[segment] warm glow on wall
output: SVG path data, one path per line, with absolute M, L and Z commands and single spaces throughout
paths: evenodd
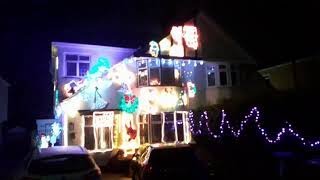
M 158 102 L 160 106 L 166 109 L 167 108 L 172 108 L 176 107 L 177 104 L 179 99 L 178 96 L 177 92 L 172 88 L 165 88 L 164 91 L 160 92 L 158 96 L 159 98 L 158 97 Z
M 124 64 L 120 64 L 115 67 L 111 68 L 111 70 L 107 76 L 110 79 L 115 83 L 120 84 L 124 83 L 129 85 L 130 84 L 135 81 L 135 74 L 127 69 L 127 68 Z
M 145 88 L 140 88 L 140 92 L 139 101 L 140 101 L 139 108 L 140 113 L 146 113 L 155 114 L 159 112 L 159 111 L 172 110 L 178 105 L 179 105 L 179 97 L 180 97 L 178 89 L 177 89 L 173 87 L 151 87 L 153 88 L 143 87 Z

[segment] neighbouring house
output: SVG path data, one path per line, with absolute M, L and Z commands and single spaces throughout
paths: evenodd
M 3 136 L 2 138 L 3 132 L 3 123 L 9 119 L 7 119 L 8 109 L 8 93 L 9 83 L 5 81 L 5 80 L 0 77 L 0 143 L 2 142 Z
M 320 64 L 320 56 L 314 56 L 312 57 L 304 58 L 273 66 L 259 70 L 259 72 L 265 79 L 275 90 L 283 92 L 298 91 L 309 92 L 314 91 L 320 86 L 316 83 L 318 80 L 318 68 Z
M 119 148 L 129 152 L 141 144 L 148 143 L 187 143 L 191 142 L 190 123 L 188 117 L 189 110 L 220 103 L 225 100 L 234 99 L 242 100 L 249 96 L 254 96 L 260 90 L 254 86 L 257 79 L 255 75 L 255 61 L 229 37 L 221 29 L 215 22 L 202 13 L 182 24 L 172 27 L 169 35 L 158 41 L 150 41 L 149 46 L 146 50 L 70 43 L 52 42 L 52 65 L 55 118 L 62 123 L 63 130 L 63 145 L 80 145 L 85 147 L 91 152 L 104 152 Z

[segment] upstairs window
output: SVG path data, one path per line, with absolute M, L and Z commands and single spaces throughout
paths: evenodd
M 207 67 L 207 80 L 208 86 L 215 86 L 216 84 L 216 76 L 215 78 L 216 73 L 215 66 L 212 65 L 212 66 Z
M 174 65 L 172 60 L 171 59 L 169 60 L 162 59 L 161 77 L 161 81 L 162 85 L 174 85 L 175 83 Z
M 150 70 L 149 68 L 150 74 L 150 85 L 152 86 L 161 85 L 161 81 L 160 77 L 161 79 L 160 72 L 160 60 L 158 59 L 151 59 L 150 61 L 149 59 L 149 64 Z
M 147 60 L 139 60 L 138 62 L 137 60 L 138 74 L 138 86 L 147 86 L 148 84 L 148 69 Z
M 82 77 L 85 76 L 88 71 L 90 67 L 90 56 L 84 55 L 71 54 L 67 54 L 65 55 L 66 71 L 66 76 L 78 77 Z
M 220 83 L 221 86 L 226 86 L 227 84 L 227 69 L 226 65 L 219 65 L 219 69 Z

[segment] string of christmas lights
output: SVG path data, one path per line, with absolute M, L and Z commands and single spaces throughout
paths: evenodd
M 226 114 L 224 110 L 222 110 L 222 116 L 219 128 L 220 131 L 218 133 L 214 133 L 209 126 L 209 120 L 207 111 L 202 112 L 199 119 L 197 127 L 195 124 L 194 116 L 194 112 L 190 111 L 189 114 L 190 125 L 191 133 L 196 136 L 199 135 L 207 135 L 215 139 L 220 138 L 228 132 L 235 138 L 239 138 L 247 126 L 249 121 L 253 121 L 256 126 L 262 137 L 264 137 L 265 141 L 271 144 L 275 144 L 281 141 L 281 137 L 285 135 L 293 136 L 305 147 L 312 148 L 316 148 L 314 147 L 320 148 L 320 140 L 307 140 L 293 129 L 292 126 L 289 122 L 286 122 L 286 127 L 281 128 L 280 132 L 278 132 L 276 137 L 272 137 L 265 128 L 262 127 L 260 121 L 260 113 L 257 107 L 253 107 L 250 112 L 248 116 L 247 114 L 244 119 L 240 124 L 240 128 L 236 131 L 235 129 L 226 118 Z

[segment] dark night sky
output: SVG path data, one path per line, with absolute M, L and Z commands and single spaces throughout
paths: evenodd
M 142 46 L 151 39 L 158 39 L 163 36 L 172 24 L 184 20 L 197 10 L 202 9 L 208 14 L 252 56 L 256 59 L 260 68 L 281 62 L 313 55 L 319 54 L 319 19 L 318 5 L 314 3 L 292 2 L 274 2 L 269 0 L 251 1 L 244 0 L 238 1 L 189 0 L 185 1 L 171 1 L 167 0 L 157 1 L 132 1 L 128 0 L 106 1 L 95 3 L 88 1 L 84 3 L 77 1 L 71 1 L 67 4 L 62 1 L 34 0 L 27 3 L 8 1 L 1 1 L 0 20 L 1 24 L 0 31 L 1 49 L 0 74 L 12 84 L 10 100 L 10 118 L 17 120 L 26 119 L 25 123 L 37 118 L 44 118 L 50 113 L 52 92 L 49 70 L 50 52 L 50 41 L 59 41 L 129 47 L 137 47 Z

